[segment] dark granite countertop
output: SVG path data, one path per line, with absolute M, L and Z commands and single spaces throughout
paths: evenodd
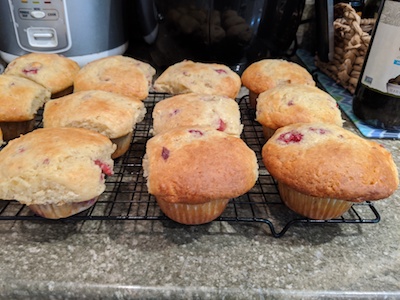
M 391 198 L 376 202 L 375 206 L 380 213 L 381 221 L 375 224 L 299 224 L 294 226 L 281 238 L 274 238 L 265 224 L 218 221 L 198 226 L 183 226 L 168 220 L 113 221 L 107 220 L 72 221 L 53 222 L 41 220 L 0 220 L 0 298 L 5 299 L 220 299 L 338 299 L 346 298 L 359 299 L 400 299 L 400 189 Z M 400 167 L 400 149 L 398 140 L 378 140 L 392 152 L 396 165 Z M 355 131 L 352 123 L 347 121 L 345 127 Z

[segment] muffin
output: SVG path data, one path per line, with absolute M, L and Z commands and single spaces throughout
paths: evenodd
M 0 128 L 3 133 L 3 139 L 7 141 L 33 130 L 35 126 L 35 117 L 38 111 L 50 98 L 50 93 L 45 87 L 25 78 L 12 75 L 4 75 L 4 74 L 0 76 Z
M 100 90 L 117 93 L 128 97 L 132 97 L 141 100 L 145 99 L 148 95 L 152 80 L 152 79 L 156 72 L 152 66 L 146 63 L 127 56 L 116 55 L 99 59 L 91 62 L 81 68 L 75 79 L 74 86 L 74 91 L 95 90 Z
M 113 93 L 97 90 L 99 91 L 83 91 L 74 93 L 46 103 L 43 114 L 43 127 L 47 128 L 62 127 L 73 127 L 84 128 L 92 130 L 107 136 L 117 147 L 111 158 L 114 159 L 123 155 L 129 148 L 136 123 L 143 121 L 146 110 L 142 101 Z
M 209 95 L 189 93 L 187 94 L 177 95 L 158 102 L 154 107 L 153 112 L 153 134 L 157 134 L 170 129 L 177 127 L 206 126 L 210 126 L 220 131 L 239 137 L 243 129 L 243 125 L 241 124 L 239 107 L 236 101 L 226 96 Z
M 172 94 L 172 95 L 188 93 L 194 93 L 226 96 L 232 98 L 236 98 L 241 87 L 241 81 L 239 76 L 228 67 L 222 64 L 194 62 L 190 60 L 184 60 L 169 67 L 156 79 L 153 86 L 155 91 Z
M 257 100 L 256 113 L 256 120 L 262 125 L 265 138 L 267 139 L 272 136 L 276 129 L 294 123 L 304 123 L 317 122 L 334 124 L 341 127 L 343 123 L 340 110 L 335 99 L 328 93 L 314 86 L 310 86 L 298 84 L 285 84 L 270 89 L 260 94 Z
M 250 104 L 252 108 L 256 108 L 256 100 L 259 94 L 274 87 L 284 84 L 301 84 L 315 86 L 315 82 L 313 79 L 311 74 L 304 68 L 298 64 L 281 59 L 264 59 L 253 63 L 245 69 L 241 76 L 242 83 L 249 91 Z
M 349 210 L 353 203 L 383 199 L 389 197 L 396 190 L 399 183 L 397 168 L 390 153 L 382 146 L 374 141 L 366 140 L 353 133 L 333 124 L 319 123 L 296 123 L 278 129 L 263 147 L 262 152 L 263 163 L 269 172 L 278 182 L 279 191 L 283 202 L 293 211 L 308 218 L 322 220 L 337 218 Z
M 255 153 L 245 143 L 242 139 L 216 130 L 210 127 L 193 127 L 185 128 L 179 127 L 159 134 L 148 140 L 146 147 L 146 153 L 143 161 L 144 175 L 147 179 L 148 192 L 154 196 L 160 208 L 170 219 L 183 224 L 192 225 L 208 223 L 221 215 L 230 199 L 244 194 L 253 187 L 258 177 L 258 165 Z
M 80 68 L 78 64 L 73 60 L 58 54 L 46 53 L 28 53 L 30 54 L 23 55 L 15 59 L 9 63 L 4 72 L 5 74 L 18 76 L 26 78 L 40 84 L 49 90 L 52 94 L 52 98 L 56 98 L 68 94 L 72 92 L 74 79 Z
M 77 128 L 40 128 L 9 142 L 0 152 L 0 199 L 7 200 L 16 200 L 26 205 L 35 213 L 46 218 L 55 219 L 64 218 L 80 212 L 92 206 L 105 189 L 105 176 L 113 174 L 113 161 L 110 156 L 116 148 L 107 137 L 87 129 Z

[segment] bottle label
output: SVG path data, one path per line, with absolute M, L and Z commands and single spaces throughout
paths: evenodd
M 379 91 L 385 94 L 388 94 L 400 97 L 400 12 L 400 2 L 398 2 L 387 0 L 384 5 L 379 22 L 377 26 L 374 39 L 370 51 L 368 60 L 366 63 L 361 83 L 371 88 Z

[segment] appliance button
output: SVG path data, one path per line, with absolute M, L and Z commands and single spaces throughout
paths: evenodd
M 27 30 L 28 41 L 30 46 L 32 47 L 47 48 L 54 48 L 58 46 L 58 42 L 57 33 L 55 29 L 54 28 L 44 27 L 29 27 Z
M 30 14 L 33 18 L 37 19 L 41 19 L 45 17 L 46 15 L 46 13 L 40 10 L 33 10 L 29 12 L 31 13 Z
M 51 32 L 36 32 L 38 33 L 33 33 L 33 37 L 36 39 L 50 39 L 54 37 L 54 34 Z

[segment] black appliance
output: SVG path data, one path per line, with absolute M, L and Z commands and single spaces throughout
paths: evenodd
M 127 26 L 130 39 L 128 55 L 147 61 L 160 71 L 175 63 L 187 59 L 205 62 L 218 62 L 226 64 L 239 73 L 252 62 L 264 58 L 274 58 L 292 55 L 296 45 L 296 32 L 301 21 L 305 0 L 253 0 L 249 1 L 237 0 L 194 0 L 190 1 L 168 0 L 153 0 L 143 1 L 135 0 L 130 2 L 128 12 L 129 17 Z

